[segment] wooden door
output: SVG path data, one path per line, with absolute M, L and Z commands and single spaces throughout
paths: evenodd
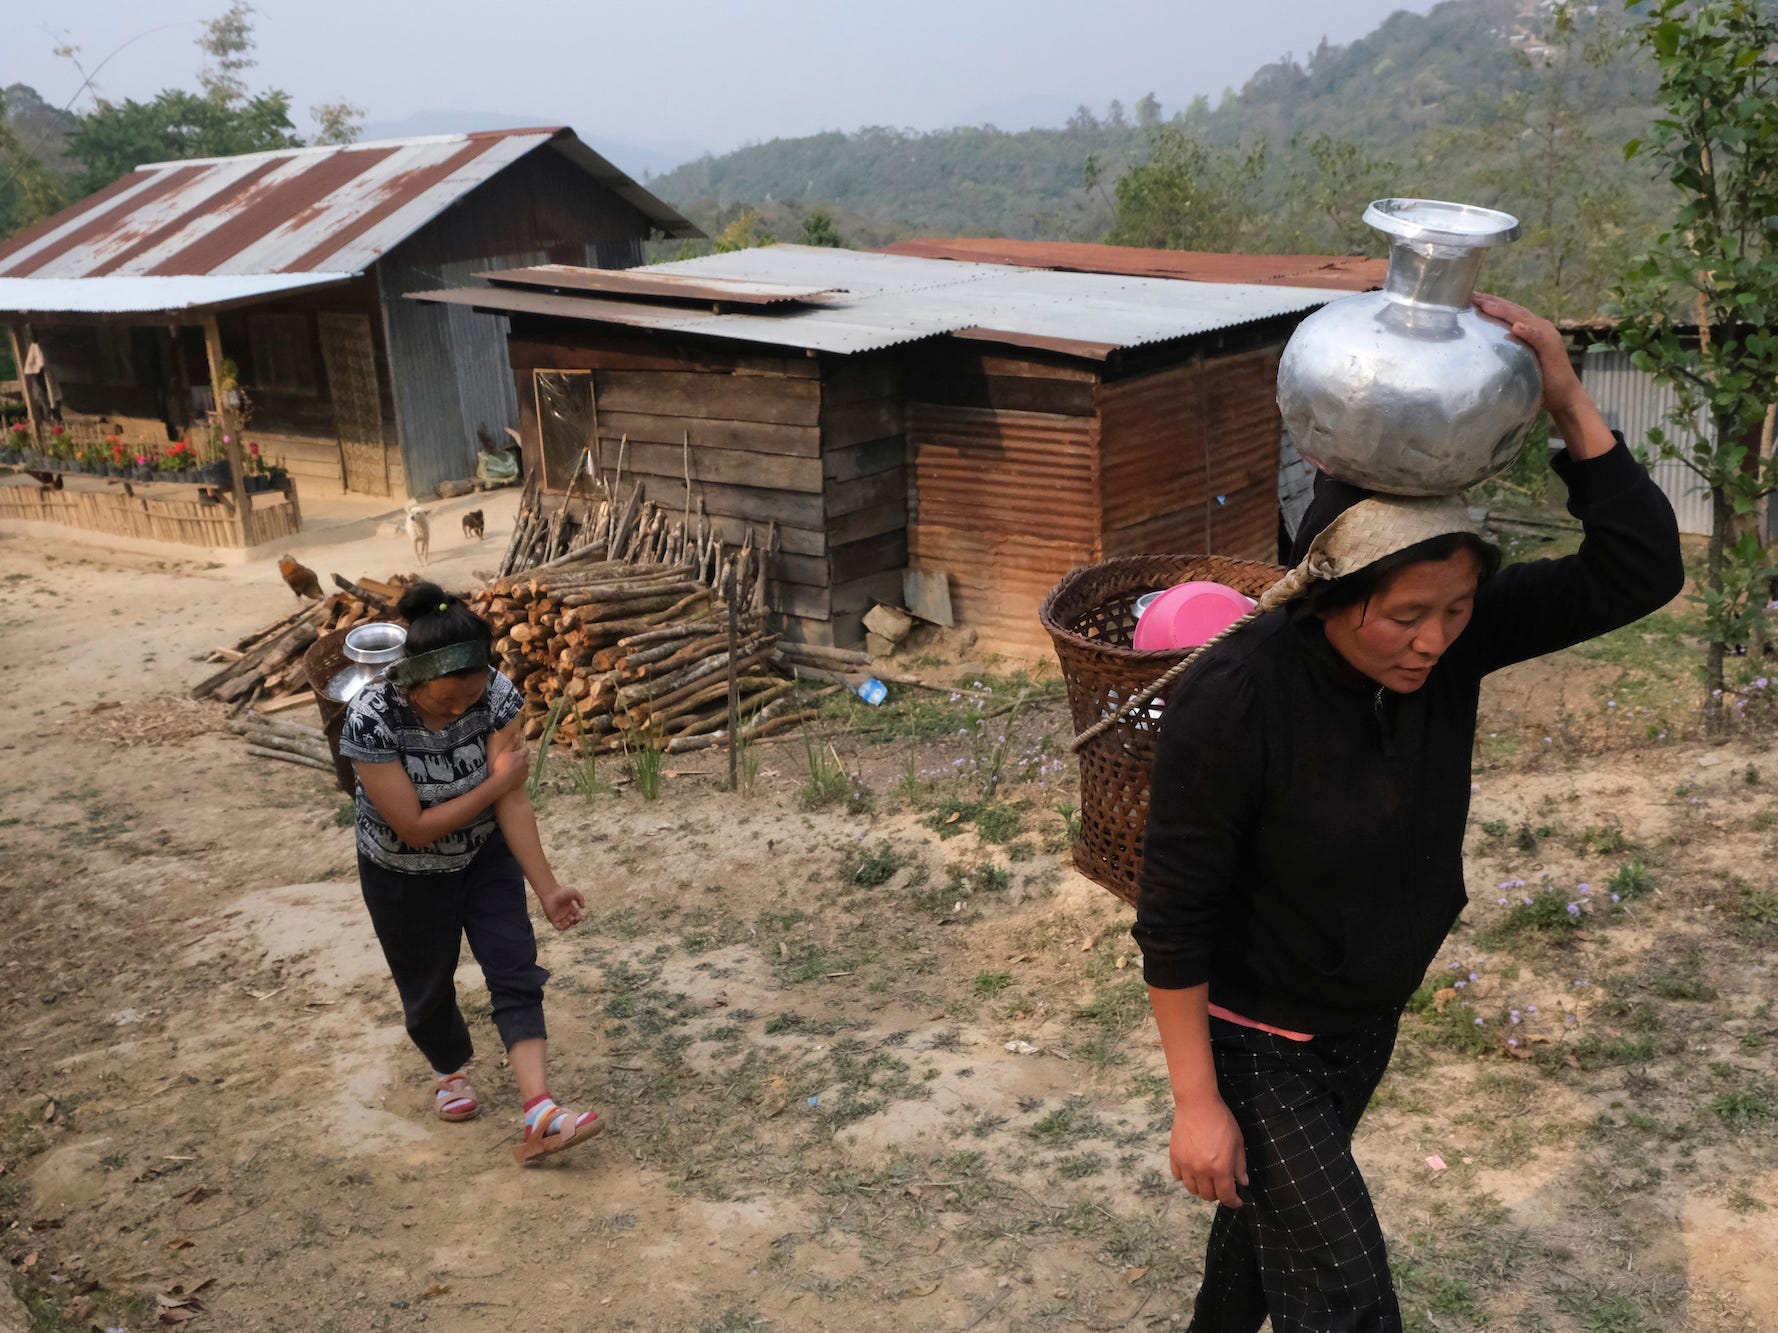
M 382 428 L 382 414 L 374 343 L 368 315 L 351 313 L 320 313 L 318 317 L 321 345 L 340 445 L 344 486 L 349 491 L 381 495 L 390 494 L 388 459 Z

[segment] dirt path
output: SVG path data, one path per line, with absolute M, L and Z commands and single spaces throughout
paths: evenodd
M 647 803 L 609 762 L 590 801 L 558 773 L 540 818 L 563 878 L 588 890 L 588 925 L 544 940 L 557 1096 L 611 1115 L 607 1137 L 538 1170 L 511 1165 L 516 1109 L 473 964 L 460 973 L 488 1115 L 462 1126 L 439 1123 L 361 909 L 339 797 L 317 774 L 250 761 L 184 693 L 204 651 L 271 617 L 289 596 L 265 568 L 211 570 L 0 539 L 0 674 L 17 702 L 0 769 L 0 887 L 7 914 L 0 980 L 7 1076 L 0 1107 L 0 1248 L 43 1329 L 194 1327 L 237 1329 L 1183 1329 L 1208 1211 L 1162 1178 L 1169 1107 L 1124 908 L 1066 867 L 1063 806 L 1077 799 L 1041 744 L 1064 724 L 1052 705 L 976 735 L 965 700 L 922 700 L 913 739 L 840 741 L 853 794 L 806 811 L 802 747 L 766 746 L 751 794 L 725 794 L 700 763 L 672 760 L 662 799 Z M 1778 821 L 1767 785 L 1746 780 L 1765 755 L 1740 741 L 1723 749 L 1669 744 L 1590 759 L 1528 747 L 1477 776 L 1471 911 L 1440 962 L 1467 985 L 1410 1017 L 1396 1064 L 1359 1136 L 1414 1328 L 1778 1329 L 1778 1173 L 1772 958 L 1778 915 L 1767 877 Z M 1565 896 L 1592 877 L 1578 926 L 1511 927 L 1513 905 L 1547 875 Z M 1529 736 L 1540 708 L 1530 676 L 1503 680 L 1492 708 Z M 1611 906 L 1605 881 L 1640 857 L 1655 884 Z M 394 542 L 357 551 L 348 574 L 406 567 Z M 1013 777 L 991 804 L 971 785 L 996 757 Z

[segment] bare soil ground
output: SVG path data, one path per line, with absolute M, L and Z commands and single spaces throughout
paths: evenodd
M 561 936 L 539 918 L 558 1097 L 611 1116 L 605 1138 L 527 1172 L 510 1162 L 517 1111 L 473 963 L 459 977 L 479 1052 L 473 1071 L 489 1113 L 465 1125 L 439 1123 L 360 904 L 341 799 L 320 774 L 249 760 L 210 707 L 183 701 L 202 654 L 276 614 L 289 598 L 269 565 L 222 571 L 13 537 L 0 540 L 0 670 L 14 718 L 0 746 L 0 1031 L 0 1254 L 38 1329 L 406 1330 L 411 1329 L 1183 1329 L 1210 1212 L 1165 1177 L 1169 1100 L 1123 907 L 1068 866 L 1073 771 L 1053 760 L 1067 723 L 1053 686 L 966 672 L 982 695 L 905 694 L 887 710 L 834 706 L 826 774 L 798 741 L 758 747 L 751 790 L 722 791 L 715 758 L 670 759 L 659 800 L 646 801 L 615 759 L 587 774 L 552 759 L 541 826 L 564 879 L 588 892 L 589 922 Z M 1753 722 L 1722 744 L 1684 741 L 1689 697 L 1654 698 L 1660 633 L 1502 673 L 1486 703 L 1470 849 L 1471 907 L 1409 1015 L 1396 1062 L 1359 1134 L 1358 1154 L 1379 1201 L 1411 1328 L 1592 1331 L 1778 1329 L 1778 1018 L 1773 1015 L 1778 768 Z M 385 573 L 408 564 L 392 544 L 347 572 Z

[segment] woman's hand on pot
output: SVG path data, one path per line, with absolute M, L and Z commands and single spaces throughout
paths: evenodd
M 1198 1197 L 1233 1208 L 1242 1206 L 1235 1186 L 1248 1184 L 1244 1145 L 1239 1125 L 1219 1097 L 1205 1102 L 1176 1106 L 1170 1142 L 1169 1161 L 1172 1174 Z
M 1574 370 L 1561 334 L 1552 322 L 1517 304 L 1489 294 L 1476 292 L 1473 297 L 1476 308 L 1485 317 L 1506 327 L 1512 336 L 1530 348 L 1537 360 L 1543 384 L 1543 408 L 1553 416 L 1561 415 L 1584 396 L 1580 381 Z

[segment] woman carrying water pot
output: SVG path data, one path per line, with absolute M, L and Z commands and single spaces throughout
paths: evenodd
M 557 1105 L 547 1091 L 543 986 L 549 974 L 540 966 L 524 890 L 528 878 L 551 925 L 562 931 L 581 921 L 583 895 L 558 883 L 540 843 L 535 814 L 523 786 L 527 768 L 517 687 L 490 664 L 491 627 L 459 599 L 424 581 L 406 590 L 397 609 L 408 624 L 405 658 L 352 699 L 339 747 L 356 769 L 356 838 L 362 894 L 402 1002 L 407 1032 L 432 1069 L 434 1112 L 448 1122 L 477 1117 L 482 1106 L 465 1072 L 472 1042 L 455 994 L 455 973 L 465 936 L 487 982 L 496 1026 L 524 1103 L 524 1134 L 513 1153 L 521 1165 L 602 1132 L 605 1122 L 595 1111 L 573 1112 Z
M 1203 651 L 1170 697 L 1159 737 L 1135 928 L 1176 1105 L 1169 1152 L 1172 1174 L 1199 1197 L 1216 1203 L 1192 1333 L 1253 1333 L 1269 1315 L 1275 1333 L 1401 1329 L 1381 1228 L 1351 1149 L 1352 1134 L 1391 1057 L 1400 1015 L 1466 902 L 1462 861 L 1480 680 L 1490 672 L 1624 626 L 1670 601 L 1684 582 L 1677 528 L 1668 502 L 1582 389 L 1554 325 L 1517 305 L 1478 293 L 1474 304 L 1535 353 L 1547 409 L 1567 450 L 1553 460 L 1585 537 L 1577 555 L 1500 567 L 1499 552 L 1479 535 L 1460 498 L 1406 499 L 1371 495 L 1323 476 L 1295 543 L 1296 567 L 1261 601 L 1261 613 Z

